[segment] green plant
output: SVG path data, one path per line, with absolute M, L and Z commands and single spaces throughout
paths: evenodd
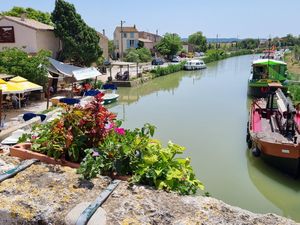
M 86 150 L 86 156 L 81 165 L 78 171 L 86 178 L 91 178 L 100 173 L 106 175 L 132 175 L 131 182 L 154 186 L 158 189 L 162 189 L 168 191 L 174 191 L 183 194 L 195 193 L 197 189 L 203 189 L 204 187 L 201 182 L 197 180 L 190 164 L 190 158 L 177 158 L 177 154 L 183 154 L 184 148 L 170 142 L 164 149 L 158 141 L 152 139 L 155 127 L 149 124 L 145 124 L 141 129 L 129 130 L 120 129 L 118 125 L 112 124 L 109 128 L 110 132 L 104 141 L 100 144 L 98 148 L 90 149 Z
M 193 34 L 188 37 L 188 43 L 195 45 L 196 49 L 196 51 L 198 51 L 205 52 L 207 49 L 207 41 L 205 36 L 203 36 L 202 32 L 198 31 L 200 32 L 197 32 Z
M 36 20 L 42 23 L 53 25 L 52 21 L 51 20 L 51 15 L 48 13 L 37 10 L 30 8 L 17 7 L 13 7 L 11 10 L 4 12 L 0 13 L 0 15 L 12 16 L 16 17 L 20 17 L 24 14 L 25 14 L 27 18 Z
M 161 67 L 159 66 L 151 71 L 152 75 L 153 73 L 155 77 L 163 76 L 169 74 L 177 72 L 183 70 L 185 62 L 184 60 L 183 62 L 182 62 L 178 64 L 171 64 L 166 67 Z
M 45 86 L 48 80 L 47 75 L 47 71 L 46 67 L 49 63 L 47 58 L 52 54 L 48 51 L 42 50 L 37 53 L 37 54 L 33 56 L 29 56 L 27 53 L 20 49 L 16 48 L 6 48 L 0 52 L 0 73 L 4 73 L 22 76 L 32 82 Z

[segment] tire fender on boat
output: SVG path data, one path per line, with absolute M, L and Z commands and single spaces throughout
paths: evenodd
M 261 153 L 261 151 L 256 145 L 253 149 L 252 147 L 252 155 L 255 157 L 259 157 Z

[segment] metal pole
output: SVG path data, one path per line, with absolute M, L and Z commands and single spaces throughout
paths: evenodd
M 121 20 L 121 46 L 120 44 L 121 49 L 121 53 L 120 56 L 122 62 L 123 60 L 123 23 L 124 23 L 126 22 Z

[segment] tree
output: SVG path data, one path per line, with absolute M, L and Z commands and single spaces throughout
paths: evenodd
M 197 32 L 193 34 L 188 37 L 188 43 L 192 44 L 196 46 L 196 51 L 205 52 L 207 49 L 207 41 L 205 36 L 203 36 L 202 32 L 198 31 L 200 32 Z
M 10 11 L 8 11 L 0 13 L 0 15 L 12 16 L 17 17 L 21 17 L 24 13 L 28 19 L 33 19 L 42 23 L 50 25 L 54 25 L 53 24 L 51 20 L 51 15 L 50 13 L 42 12 L 41 11 L 30 8 L 17 7 L 13 7 Z
M 148 62 L 152 59 L 150 50 L 146 48 L 140 48 L 136 49 L 130 49 L 127 53 L 124 59 L 128 62 L 138 62 L 136 63 L 143 62 Z
M 20 49 L 16 48 L 8 48 L 1 52 L 0 53 L 0 73 L 4 73 L 21 76 L 27 79 L 32 82 L 45 86 L 48 80 L 46 67 L 49 63 L 47 57 L 51 57 L 51 52 L 43 50 L 39 52 L 34 56 L 30 56 L 25 52 Z
M 102 55 L 102 51 L 99 45 L 99 37 L 96 31 L 88 26 L 83 20 L 79 14 L 77 14 L 74 5 L 67 2 L 63 0 L 57 0 L 54 11 L 52 13 L 52 20 L 55 25 L 54 34 L 61 39 L 62 43 L 62 51 L 59 57 L 60 60 L 68 60 L 74 63 L 74 64 L 88 66 L 92 63 L 96 61 Z
M 242 49 L 254 49 L 259 47 L 259 43 L 260 43 L 259 39 L 255 39 L 247 38 L 249 39 L 245 39 L 241 41 L 238 43 L 238 47 Z
M 109 56 L 112 58 L 114 58 L 115 51 L 116 47 L 115 48 L 114 41 L 113 40 L 109 40 L 108 44 L 108 48 Z
M 181 50 L 182 48 L 182 43 L 181 39 L 178 34 L 176 34 L 166 33 L 159 43 L 155 46 L 158 52 L 163 55 L 167 55 L 168 57 L 169 58 L 177 54 L 177 52 Z

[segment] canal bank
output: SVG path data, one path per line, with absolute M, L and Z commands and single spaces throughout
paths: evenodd
M 99 177 L 88 182 L 80 180 L 78 175 L 75 170 L 65 167 L 36 163 L 13 178 L 3 181 L 0 186 L 0 224 L 11 225 L 33 225 L 37 224 L 44 225 L 48 224 L 59 225 L 74 225 L 83 210 L 101 194 L 111 181 L 109 177 Z M 208 197 L 204 197 L 180 196 L 176 194 L 163 191 L 158 191 L 146 186 L 132 186 L 123 181 L 118 186 L 108 199 L 104 203 L 100 209 L 101 213 L 97 211 L 91 219 L 91 224 L 105 224 L 109 225 L 120 224 L 263 224 L 267 225 L 272 224 L 297 224 L 293 221 L 273 214 L 255 214 L 239 208 L 230 206 L 219 200 Z M 84 205 L 79 212 L 77 209 Z
M 152 80 L 140 87 L 128 88 L 121 88 L 117 91 L 120 95 L 119 102 L 112 105 L 110 110 L 117 113 L 119 118 L 124 120 L 123 125 L 128 128 L 141 127 L 146 121 L 158 126 L 156 137 L 165 143 L 169 140 L 179 143 L 187 148 L 185 155 L 191 157 L 193 167 L 198 177 L 205 185 L 207 190 L 212 196 L 232 205 L 237 206 L 258 213 L 275 213 L 299 221 L 300 199 L 299 193 L 300 187 L 299 180 L 292 179 L 265 164 L 261 159 L 253 158 L 248 149 L 245 141 L 248 116 L 247 80 L 250 75 L 251 63 L 258 55 L 249 55 L 230 58 L 209 64 L 206 70 L 189 72 L 183 71 Z

